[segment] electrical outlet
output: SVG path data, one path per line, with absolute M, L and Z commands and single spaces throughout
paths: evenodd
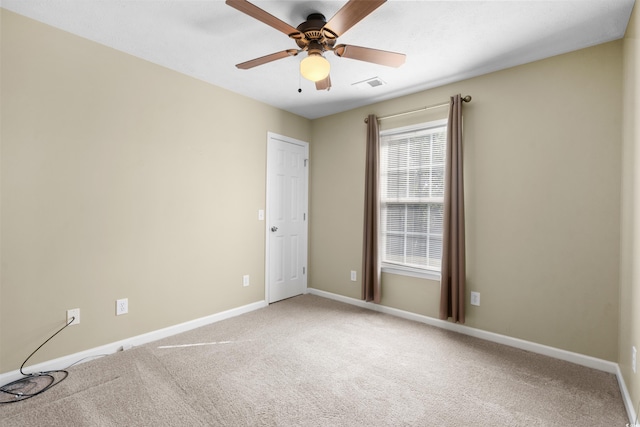
M 471 292 L 471 295 L 470 304 L 476 306 L 480 306 L 480 293 L 478 292 Z
M 78 325 L 80 322 L 80 308 L 75 308 L 77 309 L 73 309 L 67 310 L 67 323 L 72 322 L 68 325 L 72 326 L 73 325 Z M 72 317 L 73 318 L 75 319 L 71 322 Z
M 116 302 L 116 316 L 126 314 L 128 313 L 128 298 L 124 298 L 126 299 L 118 299 Z
M 243 278 L 243 286 L 247 287 L 248 286 L 250 285 L 250 276 L 248 275 L 244 275 Z
M 632 346 L 632 356 L 631 363 L 633 372 L 636 373 L 637 371 L 637 350 L 635 346 Z
M 356 271 L 351 271 L 350 274 L 350 280 L 352 281 L 356 281 L 357 279 L 356 280 L 357 274 L 356 276 Z

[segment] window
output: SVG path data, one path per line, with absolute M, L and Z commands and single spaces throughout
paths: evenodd
M 426 277 L 437 278 L 440 269 L 442 248 L 445 154 L 446 138 L 446 119 L 407 128 L 399 128 L 381 132 L 380 169 L 380 224 L 381 234 L 380 239 L 382 263 L 383 270 Z

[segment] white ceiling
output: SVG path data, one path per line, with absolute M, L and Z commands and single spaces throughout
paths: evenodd
M 406 63 L 398 69 L 325 54 L 332 66 L 330 91 L 317 91 L 313 83 L 300 78 L 298 68 L 302 55 L 286 58 L 248 70 L 238 70 L 235 64 L 268 54 L 296 47 L 294 42 L 282 33 L 230 7 L 220 0 L 1 0 L 2 7 L 80 36 L 238 93 L 308 118 L 316 118 L 494 71 L 610 41 L 623 37 L 635 0 L 558 0 L 388 1 L 341 36 L 337 42 L 405 53 L 407 57 Z M 254 0 L 254 4 L 296 28 L 311 12 L 321 12 L 329 20 L 347 1 L 286 1 Z M 358 88 L 352 84 L 376 77 L 388 83 L 383 86 Z

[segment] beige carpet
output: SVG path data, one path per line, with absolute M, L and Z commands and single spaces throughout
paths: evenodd
M 0 426 L 295 426 L 560 426 L 564 427 L 623 426 L 628 422 L 617 382 L 613 375 L 508 347 L 310 295 L 304 295 L 237 317 L 70 368 L 69 378 L 43 394 L 21 402 L 0 406 Z

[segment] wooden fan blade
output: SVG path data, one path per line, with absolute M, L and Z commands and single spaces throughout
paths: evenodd
M 344 33 L 372 12 L 386 2 L 386 0 L 349 0 L 328 22 L 323 28 L 338 37 Z
M 248 69 L 271 62 L 280 59 L 290 56 L 294 56 L 298 54 L 298 51 L 294 49 L 291 49 L 279 52 L 278 52 L 261 57 L 248 61 L 235 65 L 238 69 Z
M 351 45 L 338 45 L 333 49 L 335 54 L 340 57 L 348 58 L 394 67 L 399 67 L 405 63 L 406 58 L 405 54 L 369 48 Z
M 331 82 L 329 74 L 325 79 L 321 80 L 316 82 L 316 89 L 319 90 L 329 90 L 331 87 Z
M 245 0 L 226 0 L 226 4 L 282 32 L 288 36 L 295 38 L 300 38 L 301 34 L 297 29 L 272 15 L 249 2 Z

